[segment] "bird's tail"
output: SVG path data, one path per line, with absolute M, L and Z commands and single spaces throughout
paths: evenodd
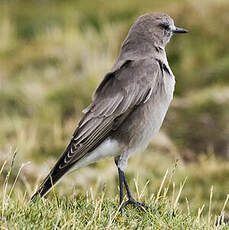
M 61 173 L 56 170 L 57 167 L 54 167 L 39 187 L 37 191 L 35 192 L 31 198 L 31 200 L 33 200 L 39 195 L 41 197 L 45 196 L 56 184 L 61 178 L 68 170 L 67 166 L 66 168 L 63 172 L 63 168 L 61 172 Z

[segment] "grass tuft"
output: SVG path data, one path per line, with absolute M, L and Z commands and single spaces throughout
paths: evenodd
M 87 191 L 73 192 L 70 196 L 65 195 L 61 196 L 58 194 L 59 190 L 58 186 L 53 189 L 46 199 L 37 197 L 33 202 L 29 201 L 31 192 L 24 184 L 24 188 L 19 182 L 24 171 L 27 166 L 26 163 L 20 166 L 15 177 L 13 174 L 16 152 L 14 152 L 10 162 L 3 163 L 0 173 L 2 173 L 6 167 L 8 172 L 5 178 L 3 186 L 3 192 L 0 193 L 0 215 L 1 213 L 0 226 L 4 229 L 102 229 L 197 229 L 213 229 L 218 230 L 225 229 L 229 229 L 229 225 L 225 224 L 225 212 L 229 197 L 229 193 L 221 208 L 221 212 L 217 215 L 213 213 L 214 197 L 213 185 L 209 192 L 209 196 L 207 204 L 208 208 L 207 214 L 204 213 L 205 205 L 200 206 L 197 212 L 191 210 L 188 198 L 183 203 L 183 192 L 187 186 L 190 188 L 188 179 L 184 178 L 183 182 L 179 185 L 174 180 L 174 175 L 178 173 L 179 168 L 176 161 L 174 168 L 166 170 L 164 176 L 156 189 L 151 194 L 149 180 L 144 184 L 138 183 L 139 178 L 135 180 L 131 187 L 134 192 L 135 197 L 149 205 L 150 209 L 144 211 L 138 208 L 131 206 L 127 206 L 122 215 L 119 211 L 118 198 L 118 190 L 116 187 L 116 195 L 111 195 L 107 187 L 102 187 L 98 190 L 93 186 Z M 8 183 L 12 180 L 12 184 Z

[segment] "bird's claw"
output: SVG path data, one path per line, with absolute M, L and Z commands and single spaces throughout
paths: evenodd
M 121 205 L 120 210 L 121 214 L 123 210 L 127 205 L 131 204 L 136 206 L 142 210 L 145 211 L 146 209 L 150 209 L 149 208 L 144 202 L 139 202 L 135 200 L 135 199 L 131 197 L 132 198 L 130 198 L 125 202 Z

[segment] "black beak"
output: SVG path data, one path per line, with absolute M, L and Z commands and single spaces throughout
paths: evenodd
M 171 31 L 174 33 L 188 33 L 189 31 L 185 29 L 177 27 L 173 30 Z

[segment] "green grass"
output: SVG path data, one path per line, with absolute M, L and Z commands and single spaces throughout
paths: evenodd
M 2 226 L 6 226 L 10 229 L 56 229 L 82 229 L 141 229 L 145 228 L 160 229 L 226 229 L 226 227 L 213 228 L 212 219 L 210 223 L 202 218 L 176 210 L 172 210 L 169 202 L 166 197 L 160 197 L 159 201 L 151 200 L 146 201 L 152 206 L 152 210 L 148 211 L 144 211 L 131 207 L 126 208 L 125 212 L 121 215 L 118 210 L 117 205 L 118 200 L 117 197 L 112 199 L 106 198 L 106 195 L 102 191 L 101 195 L 96 197 L 96 200 L 92 200 L 91 197 L 81 196 L 69 198 L 64 197 L 60 200 L 53 199 L 44 201 L 38 200 L 37 202 L 30 204 L 24 202 L 14 201 L 10 200 L 10 204 L 5 211 L 5 218 L 2 222 Z
M 0 1 L 2 12 L 0 17 L 0 147 L 2 152 L 8 151 L 9 145 L 19 149 L 25 160 L 41 160 L 48 157 L 57 156 L 63 149 L 73 132 L 77 122 L 82 116 L 81 112 L 90 102 L 92 93 L 102 78 L 112 67 L 119 52 L 120 46 L 128 31 L 129 27 L 141 13 L 152 11 L 164 11 L 173 17 L 177 25 L 189 29 L 190 33 L 184 36 L 174 36 L 167 48 L 168 60 L 176 78 L 175 98 L 162 128 L 168 137 L 174 144 L 179 152 L 188 152 L 195 156 L 204 153 L 208 153 L 210 149 L 218 155 L 228 157 L 228 148 L 229 130 L 228 125 L 229 121 L 228 84 L 228 69 L 229 52 L 228 39 L 229 35 L 228 24 L 229 1 L 225 0 L 218 1 L 210 0 L 204 0 L 200 3 L 196 0 L 153 1 L 149 0 L 132 0 L 130 5 L 128 1 L 117 0 L 112 4 L 102 0 L 96 0 L 92 4 L 90 0 L 66 1 L 42 1 L 38 3 L 33 1 L 23 0 L 19 1 Z
M 119 212 L 118 185 L 114 163 L 110 160 L 100 162 L 95 166 L 85 168 L 65 177 L 61 183 L 54 188 L 46 199 L 37 199 L 33 202 L 29 202 L 34 186 L 31 187 L 31 178 L 36 177 L 30 173 L 29 164 L 25 164 L 21 166 L 17 165 L 17 156 L 13 166 L 12 161 L 5 161 L 1 168 L 1 172 L 0 176 L 2 184 L 0 195 L 0 223 L 1 229 L 229 229 L 229 225 L 222 223 L 222 225 L 220 220 L 228 218 L 228 202 L 229 194 L 227 195 L 228 184 L 224 183 L 222 179 L 229 174 L 229 164 L 215 159 L 211 157 L 202 159 L 193 165 L 184 166 L 182 162 L 176 161 L 169 157 L 157 153 L 147 152 L 143 155 L 137 156 L 130 161 L 130 168 L 127 173 L 131 188 L 135 197 L 139 200 L 144 201 L 152 209 L 144 211 L 129 205 L 121 215 Z M 36 176 L 43 172 L 35 172 L 36 166 L 33 165 L 32 168 Z M 35 187 L 39 184 L 37 180 Z M 140 168 L 141 164 L 145 166 Z

